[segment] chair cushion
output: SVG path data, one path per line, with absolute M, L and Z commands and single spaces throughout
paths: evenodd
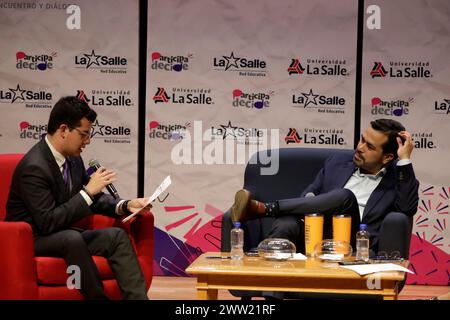
M 35 257 L 36 264 L 37 268 L 37 280 L 39 284 L 44 285 L 66 285 L 67 277 L 70 275 L 66 272 L 67 266 L 63 258 L 47 257 Z M 113 279 L 114 275 L 110 267 L 106 258 L 97 256 L 93 256 L 94 261 L 99 271 L 101 279 Z

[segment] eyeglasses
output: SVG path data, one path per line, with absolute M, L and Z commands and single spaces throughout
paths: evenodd
M 88 133 L 82 131 L 77 128 L 72 128 L 77 131 L 78 131 L 82 139 L 82 140 L 86 140 L 90 138 L 90 132 Z

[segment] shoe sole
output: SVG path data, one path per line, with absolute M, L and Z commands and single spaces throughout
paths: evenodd
M 237 221 L 241 222 L 243 214 L 247 207 L 250 196 L 250 192 L 246 190 L 240 190 L 236 193 L 235 197 L 235 201 L 232 210 L 232 218 L 233 222 L 237 222 Z

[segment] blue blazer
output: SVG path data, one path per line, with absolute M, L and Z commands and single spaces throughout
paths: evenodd
M 397 166 L 396 161 L 392 161 L 387 167 L 387 171 L 380 183 L 369 198 L 364 211 L 361 223 L 365 223 L 371 236 L 371 242 L 375 245 L 378 241 L 378 235 L 381 224 L 386 215 L 390 212 L 401 212 L 408 216 L 412 216 L 416 213 L 418 205 L 418 191 L 419 183 L 415 176 L 412 164 Z M 328 158 L 313 182 L 303 191 L 303 196 L 310 191 L 316 194 L 326 193 L 334 189 L 342 189 L 357 168 L 353 162 L 353 156 L 349 155 L 336 154 Z

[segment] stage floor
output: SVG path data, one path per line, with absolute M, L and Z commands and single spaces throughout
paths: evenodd
M 148 295 L 151 300 L 197 300 L 196 281 L 196 277 L 178 277 L 158 276 L 154 276 Z M 432 297 L 441 295 L 449 292 L 449 286 L 436 286 L 414 285 L 406 285 L 400 293 L 397 300 L 405 300 L 428 299 Z M 239 298 L 234 297 L 226 290 L 219 290 L 218 295 L 218 300 L 239 300 Z

